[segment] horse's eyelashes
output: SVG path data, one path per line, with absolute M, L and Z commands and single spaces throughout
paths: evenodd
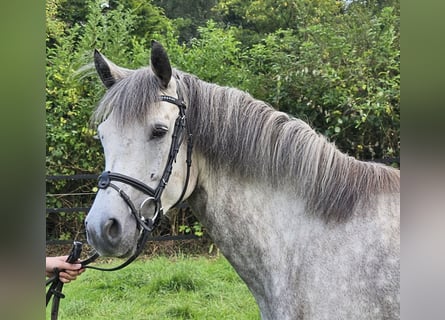
M 160 127 L 154 127 L 154 128 L 152 132 L 152 138 L 160 138 L 164 136 L 168 132 L 168 128 L 163 126 L 158 126 Z

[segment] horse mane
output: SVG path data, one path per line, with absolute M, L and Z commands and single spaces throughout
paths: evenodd
M 361 201 L 369 201 L 373 195 L 381 193 L 399 193 L 399 183 L 400 171 L 381 164 L 359 161 L 341 152 L 324 137 L 317 133 L 305 122 L 274 109 L 269 105 L 240 90 L 209 83 L 187 73 L 174 69 L 172 74 L 177 80 L 178 93 L 187 104 L 188 129 L 194 136 L 195 148 L 205 156 L 214 170 L 227 170 L 244 178 L 262 179 L 268 184 L 293 188 L 296 195 L 306 200 L 306 210 L 324 217 L 328 220 L 343 220 L 351 216 L 357 204 Z M 92 122 L 102 122 L 113 110 L 113 116 L 121 126 L 136 121 L 142 121 L 149 113 L 148 107 L 159 103 L 160 83 L 150 68 L 142 68 L 134 71 L 111 87 L 104 96 L 92 116 Z
M 266 103 L 255 99 L 247 93 L 234 88 L 223 87 L 203 81 L 192 75 L 176 71 L 180 90 L 190 109 L 188 113 L 190 130 L 195 137 L 196 147 L 205 155 L 215 170 L 227 170 L 244 178 L 263 178 L 266 183 L 278 186 L 293 187 L 296 194 L 306 200 L 306 210 L 321 215 L 327 219 L 344 220 L 352 214 L 358 202 L 370 200 L 371 196 L 384 192 L 395 193 L 399 192 L 399 183 L 400 171 L 382 164 L 359 161 L 341 152 L 323 136 L 317 133 L 305 122 L 274 109 Z

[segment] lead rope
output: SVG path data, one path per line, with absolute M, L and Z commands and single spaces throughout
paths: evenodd
M 47 280 L 46 286 L 50 285 L 46 295 L 46 307 L 52 298 L 53 299 L 52 303 L 51 314 L 51 320 L 56 320 L 58 317 L 58 312 L 59 308 L 60 300 L 65 297 L 62 291 L 64 283 L 59 279 L 59 273 L 66 270 L 60 270 L 54 267 L 54 276 Z M 82 249 L 82 243 L 78 241 L 74 241 L 72 249 L 66 261 L 66 262 L 71 263 L 75 263 L 79 259 Z
M 50 278 L 46 281 L 46 286 L 50 285 L 46 294 L 46 305 L 47 307 L 52 298 L 51 315 L 51 320 L 57 320 L 60 303 L 60 299 L 66 298 L 62 291 L 64 283 L 59 279 L 59 273 L 66 270 L 60 270 L 56 267 L 54 270 L 54 276 Z M 99 256 L 98 252 L 92 255 L 92 256 L 80 262 L 82 268 L 86 268 L 104 271 L 117 271 L 127 266 L 137 258 L 143 250 L 145 242 L 147 241 L 149 232 L 143 228 L 141 236 L 138 242 L 136 251 L 131 257 L 119 266 L 111 268 L 104 268 L 87 265 L 95 261 Z M 82 248 L 82 242 L 78 241 L 74 241 L 72 250 L 67 259 L 66 262 L 72 263 L 76 263 L 79 259 Z

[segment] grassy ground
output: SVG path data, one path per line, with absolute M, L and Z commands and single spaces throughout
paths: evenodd
M 231 319 L 260 319 L 259 312 L 253 297 L 245 285 L 227 261 L 222 256 L 214 258 L 182 256 L 178 257 L 156 257 L 143 260 L 138 260 L 121 270 L 113 272 L 103 272 L 89 269 L 76 280 L 64 286 L 63 291 L 67 298 L 61 300 L 59 315 L 59 320 L 130 319 L 154 319 L 158 320 L 167 319 Z M 46 319 L 50 318 L 50 306 L 48 306 Z M 118 260 L 109 265 L 117 265 Z

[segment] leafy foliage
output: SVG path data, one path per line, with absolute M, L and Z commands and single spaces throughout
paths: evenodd
M 89 119 L 94 106 L 105 92 L 97 77 L 87 72 L 80 72 L 84 66 L 91 62 L 93 49 L 97 48 L 106 54 L 113 57 L 116 62 L 131 67 L 139 67 L 146 64 L 148 57 L 145 40 L 132 35 L 133 25 L 137 20 L 131 12 L 120 6 L 115 10 L 103 11 L 98 1 L 87 1 L 88 13 L 84 21 L 71 25 L 58 18 L 61 1 L 54 0 L 47 3 L 47 44 L 46 87 L 46 111 L 47 115 L 46 128 L 47 150 L 46 163 L 47 175 L 68 175 L 82 173 L 99 173 L 103 166 L 103 155 L 100 144 L 95 138 L 95 131 L 91 128 Z M 94 188 L 91 184 L 87 186 L 65 181 L 47 183 L 47 192 L 56 196 L 47 198 L 47 207 L 59 207 L 84 206 L 76 200 L 67 200 L 64 194 L 75 192 L 92 192 Z M 60 237 L 61 224 L 77 221 L 77 217 L 68 216 L 63 219 L 50 213 L 46 218 L 52 228 L 46 231 Z
M 174 25 L 178 35 L 178 41 L 181 43 L 186 43 L 199 36 L 198 28 L 205 25 L 209 19 L 214 19 L 214 15 L 211 9 L 219 2 L 216 0 L 153 0 L 153 4 L 163 8 L 166 16 L 170 19 Z
M 238 87 L 243 87 L 249 80 L 247 72 L 239 72 L 246 67 L 243 63 L 244 54 L 240 46 L 241 43 L 235 38 L 235 28 L 219 28 L 213 20 L 209 20 L 205 26 L 198 28 L 199 34 L 199 38 L 195 38 L 190 42 L 189 47 L 182 46 L 181 52 L 172 52 L 171 58 L 177 67 L 184 71 L 190 72 L 207 81 L 224 85 L 228 85 Z
M 270 34 L 260 43 L 253 46 L 249 53 L 251 60 L 249 69 L 257 72 L 256 88 L 250 88 L 255 96 L 271 102 L 282 110 L 295 115 L 308 121 L 322 133 L 334 140 L 343 151 L 362 159 L 370 159 L 399 156 L 400 91 L 400 76 L 399 69 L 400 53 L 397 28 L 398 18 L 391 7 L 386 7 L 376 17 L 364 11 L 355 10 L 338 18 L 337 22 L 325 24 L 318 23 L 299 30 L 279 30 Z

